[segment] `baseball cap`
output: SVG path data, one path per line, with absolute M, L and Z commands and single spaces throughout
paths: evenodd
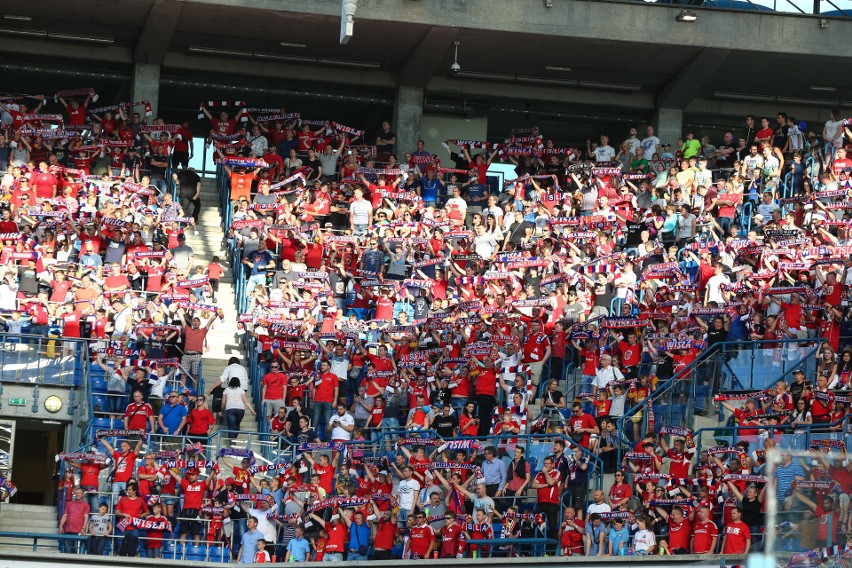
M 234 478 L 233 477 L 229 477 L 225 480 L 225 484 L 228 485 L 235 485 L 236 483 Z
M 386 470 L 382 470 L 377 474 L 386 476 L 388 475 L 388 471 Z
M 197 475 L 200 473 L 198 469 L 196 468 L 190 468 L 186 470 L 187 475 Z
M 186 238 L 185 234 L 181 233 L 177 236 L 178 241 L 179 240 L 185 240 Z
M 796 369 L 794 372 L 794 374 L 804 374 L 804 371 L 801 369 Z

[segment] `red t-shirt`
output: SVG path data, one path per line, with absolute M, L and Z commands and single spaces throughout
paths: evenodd
M 80 485 L 84 487 L 98 487 L 99 483 L 99 474 L 101 469 L 98 464 L 90 463 L 82 463 L 80 467 L 81 474 Z
M 725 525 L 725 543 L 722 554 L 741 554 L 745 552 L 746 541 L 750 539 L 751 535 L 749 527 L 741 521 Z
M 711 552 L 712 541 L 714 537 L 718 537 L 718 529 L 713 521 L 707 521 L 705 522 L 699 521 L 695 523 L 693 531 L 693 553 L 700 554 Z
M 537 489 L 537 498 L 540 503 L 550 503 L 555 504 L 559 502 L 559 483 L 561 477 L 558 469 L 553 469 L 550 473 L 550 479 L 553 480 L 555 479 L 557 483 L 554 485 L 550 485 Z M 539 484 L 547 484 L 547 477 L 543 472 L 539 472 L 535 478 L 535 482 Z
M 201 509 L 202 506 L 206 488 L 206 483 L 201 481 L 193 483 L 190 482 L 186 479 L 181 479 L 180 484 L 183 491 L 184 503 L 184 509 Z
M 397 526 L 395 522 L 379 522 L 376 532 L 374 543 L 374 549 L 381 550 L 391 550 L 394 545 L 395 536 L 397 532 Z
M 137 518 L 139 517 L 148 510 L 146 505 L 143 499 L 137 497 L 132 499 L 126 496 L 121 497 L 116 505 L 115 510 L 116 514 L 123 513 L 128 515 L 133 518 Z
M 266 387 L 265 400 L 280 400 L 284 398 L 284 386 L 286 383 L 286 375 L 279 372 L 272 372 L 263 377 L 263 385 Z
M 333 489 L 334 468 L 332 465 L 322 466 L 317 463 L 314 463 L 313 470 L 320 478 L 320 486 L 330 495 Z
M 642 349 L 641 345 L 637 343 L 632 345 L 625 341 L 620 341 L 618 346 L 621 353 L 621 357 L 622 363 L 625 368 L 636 367 L 640 362 L 642 353 Z
M 417 555 L 421 558 L 425 558 L 432 543 L 435 539 L 435 532 L 429 524 L 413 527 L 410 531 L 410 552 Z
M 668 523 L 670 531 L 669 538 L 669 546 L 671 550 L 680 548 L 682 549 L 689 550 L 689 544 L 691 533 L 691 523 L 686 517 L 679 523 L 675 523 L 671 514 L 668 518 Z
M 497 378 L 494 369 L 483 369 L 476 378 L 474 393 L 477 395 L 484 395 L 495 396 L 496 394 Z
M 125 456 L 115 450 L 112 455 L 115 466 L 114 482 L 128 482 L 132 477 L 135 462 L 137 458 L 136 454 L 132 451 Z
M 348 530 L 344 523 L 341 522 L 335 525 L 327 523 L 326 522 L 325 529 L 329 536 L 324 551 L 328 553 L 342 553 L 345 549 L 345 541 Z
M 128 424 L 127 428 L 131 430 L 146 430 L 151 422 L 147 419 L 154 415 L 152 407 L 148 404 L 144 402 L 139 403 L 131 403 L 126 408 L 124 416 L 129 418 Z
M 586 429 L 591 429 L 597 427 L 597 423 L 591 415 L 585 413 L 581 416 L 574 415 L 569 420 L 570 431 L 574 431 L 574 427 Z M 590 433 L 587 432 L 583 434 L 583 438 L 580 444 L 584 447 L 588 447 L 590 440 Z
M 315 388 L 315 401 L 318 402 L 334 403 L 334 390 L 338 385 L 338 377 L 332 373 L 324 373 L 319 377 L 319 381 Z M 322 427 L 325 425 L 314 425 L 317 427 Z

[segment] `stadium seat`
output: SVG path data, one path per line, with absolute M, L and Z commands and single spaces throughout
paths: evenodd
M 230 558 L 231 552 L 229 548 L 217 545 L 209 546 L 209 559 L 211 562 L 230 563 Z
M 206 560 L 207 554 L 207 548 L 205 545 L 201 545 L 187 544 L 185 547 L 185 559 L 191 561 L 202 561 Z
M 112 427 L 112 421 L 108 418 L 96 418 L 92 423 L 92 427 L 93 431 L 111 429 Z
M 100 395 L 93 395 L 91 398 L 91 405 L 93 412 L 98 413 L 104 413 L 108 412 L 109 408 L 109 401 L 107 396 L 98 394 Z
M 96 376 L 90 375 L 90 387 L 93 393 L 99 394 L 107 392 L 107 381 L 104 375 Z
M 166 559 L 180 560 L 184 558 L 184 554 L 182 545 L 178 543 L 172 543 L 170 540 L 169 543 L 168 552 L 165 545 L 163 551 L 163 558 Z

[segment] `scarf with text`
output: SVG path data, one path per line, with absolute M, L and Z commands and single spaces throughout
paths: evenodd
M 56 461 L 71 461 L 88 462 L 100 464 L 105 464 L 109 462 L 108 456 L 99 453 L 85 452 L 61 452 L 55 457 Z
M 79 88 L 77 89 L 66 89 L 57 91 L 54 97 L 54 102 L 59 102 L 59 98 L 76 97 L 88 97 L 94 102 L 98 102 L 99 96 L 93 88 Z

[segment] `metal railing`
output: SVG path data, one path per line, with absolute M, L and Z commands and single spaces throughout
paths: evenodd
M 617 420 L 617 430 L 633 442 L 649 429 L 649 414 L 653 414 L 655 426 L 671 426 L 692 429 L 696 412 L 710 417 L 713 413 L 712 395 L 720 390 L 764 390 L 797 368 L 808 366 L 815 368 L 815 359 L 821 340 L 809 339 L 793 339 L 785 341 L 723 342 L 700 354 L 696 360 L 657 387 L 648 398 L 626 410 L 624 415 Z M 619 446 L 618 463 L 622 462 L 623 451 Z

